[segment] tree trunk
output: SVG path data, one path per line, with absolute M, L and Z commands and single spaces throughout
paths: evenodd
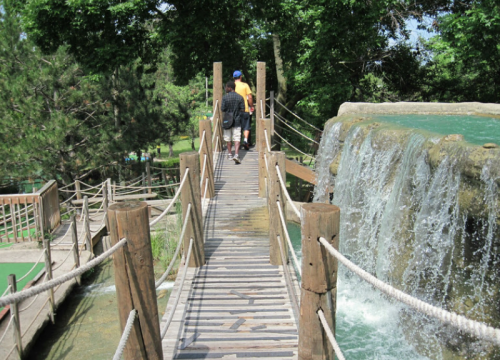
M 278 83 L 278 90 L 276 98 L 281 104 L 286 104 L 287 88 L 287 84 L 286 79 L 284 75 L 283 62 L 280 51 L 281 47 L 281 42 L 278 34 L 272 34 L 273 41 L 273 45 L 275 62 L 276 66 L 276 71 Z M 282 116 L 284 116 L 285 111 L 280 105 L 278 113 Z M 282 134 L 281 130 L 277 127 L 274 127 L 274 131 L 280 135 Z M 276 142 L 276 146 L 273 150 L 277 151 L 281 149 L 281 146 Z M 276 116 L 274 119 L 276 125 L 280 126 L 280 121 Z M 277 108 L 275 105 L 275 109 Z
M 169 157 L 173 157 L 174 155 L 173 148 L 173 144 L 171 140 L 170 139 L 168 143 L 169 147 Z
M 118 130 L 120 129 L 120 116 L 118 104 L 118 84 L 117 86 L 118 80 L 118 68 L 114 70 L 112 77 L 112 88 L 113 108 L 115 127 L 115 129 Z

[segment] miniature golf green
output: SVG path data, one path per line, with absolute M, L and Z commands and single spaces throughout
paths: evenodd
M 0 294 L 4 293 L 8 286 L 8 274 L 15 274 L 17 279 L 21 278 L 25 275 L 31 270 L 35 263 L 0 263 Z M 18 283 L 17 284 L 17 289 L 18 291 L 22 290 L 27 283 L 35 278 L 35 277 L 44 267 L 44 262 L 37 264 L 34 270 L 25 278 Z M 0 312 L 4 309 L 0 308 Z

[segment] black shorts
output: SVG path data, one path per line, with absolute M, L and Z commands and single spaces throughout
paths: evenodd
M 247 112 L 243 112 L 245 113 L 241 113 L 240 120 L 241 118 L 241 129 L 244 130 L 251 130 L 250 114 Z

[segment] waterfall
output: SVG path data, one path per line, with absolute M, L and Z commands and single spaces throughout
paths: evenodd
M 444 156 L 436 166 L 429 161 L 429 147 L 439 142 L 437 138 L 415 130 L 403 130 L 379 124 L 368 126 L 362 123 L 353 124 L 342 142 L 340 135 L 343 122 L 339 121 L 328 127 L 321 141 L 316 169 L 318 184 L 315 191 L 314 202 L 327 202 L 325 189 L 334 189 L 333 203 L 341 208 L 340 251 L 358 266 L 411 295 L 439 307 L 462 314 L 498 327 L 497 310 L 493 296 L 498 293 L 496 270 L 500 261 L 498 257 L 498 179 L 490 171 L 488 163 L 482 169 L 480 186 L 484 195 L 484 213 L 479 219 L 466 208 L 460 208 L 460 193 L 465 187 L 461 172 L 457 168 L 457 160 L 452 156 Z M 465 338 L 453 329 L 426 318 L 391 300 L 380 300 L 383 296 L 367 289 L 356 277 L 340 266 L 339 271 L 339 306 L 358 307 L 357 303 L 384 304 L 391 307 L 395 326 L 402 332 L 412 345 L 419 348 L 419 353 L 434 359 L 445 359 L 446 346 L 456 346 L 463 359 L 486 354 L 489 344 Z M 330 173 L 330 165 L 340 155 L 336 176 Z M 412 334 L 412 324 L 422 325 L 418 335 Z M 415 358 L 396 353 L 395 358 Z M 345 327 L 352 324 L 340 321 Z M 462 346 L 466 339 L 470 346 Z

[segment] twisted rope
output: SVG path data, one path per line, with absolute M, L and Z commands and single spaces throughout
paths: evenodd
M 137 312 L 134 308 L 129 314 L 129 316 L 123 332 L 118 346 L 113 358 L 113 360 L 120 360 L 122 356 L 127 342 L 130 335 L 133 324 L 137 315 Z
M 322 311 L 321 309 L 317 312 L 324 330 L 331 344 L 338 359 L 339 360 L 345 360 L 345 357 L 344 357 L 338 344 L 336 341 L 334 336 L 330 328 L 324 315 L 323 309 Z
M 6 293 L 10 291 L 11 287 L 11 285 L 8 285 L 8 286 L 4 292 L 1 296 L 1 297 L 5 296 Z
M 41 294 L 37 294 L 39 295 L 36 295 L 33 299 L 31 303 L 24 308 L 19 310 L 20 313 L 30 308 L 34 303 L 39 296 Z M 48 276 L 48 273 L 46 273 L 43 280 L 42 281 L 42 282 L 45 281 Z
M 278 201 L 277 201 L 279 213 L 283 230 L 284 234 L 285 232 L 285 237 L 289 246 L 295 265 L 300 276 L 302 276 L 301 267 L 296 256 L 286 225 L 283 212 L 280 206 L 280 202 Z
M 75 246 L 75 244 L 73 244 L 69 250 L 68 253 L 62 262 L 56 267 L 51 270 L 54 271 L 60 268 L 65 262 L 72 253 L 73 250 Z
M 155 288 L 158 288 L 164 281 L 167 277 L 171 270 L 174 265 L 175 262 L 182 244 L 182 240 L 184 237 L 188 222 L 190 213 L 191 211 L 191 203 L 189 203 L 186 211 L 186 215 L 184 221 L 179 239 L 174 255 L 167 269 L 157 282 L 155 282 Z
M 204 144 L 206 131 L 204 129 L 200 143 L 198 153 L 201 153 L 203 144 Z
M 278 175 L 279 181 L 287 199 L 292 208 L 296 214 L 299 218 L 300 220 L 300 213 L 299 211 L 293 202 L 286 188 L 286 184 L 283 179 L 281 174 L 280 171 L 279 165 L 276 165 L 276 170 Z
M 11 315 L 9 322 L 6 327 L 4 333 L 0 339 L 0 344 L 1 344 L 5 337 L 8 332 L 8 330 L 12 323 L 13 319 L 13 318 Z
M 219 119 L 218 117 L 216 120 L 216 122 L 214 128 L 214 132 L 212 138 L 212 142 L 213 144 L 216 134 L 217 136 L 217 131 L 216 131 Z M 217 137 L 218 139 L 218 136 Z
M 179 196 L 184 185 L 187 179 L 188 174 L 189 172 L 189 168 L 187 168 L 185 172 L 184 176 L 176 193 L 172 200 L 166 209 L 154 220 L 150 222 L 150 226 L 152 226 L 159 222 L 168 212 L 172 207 Z
M 186 258 L 184 270 L 178 292 L 175 299 L 174 304 L 170 312 L 165 325 L 161 331 L 161 339 L 163 339 L 164 338 L 170 324 L 172 320 L 181 295 L 187 272 L 189 261 L 190 261 L 191 253 L 193 245 L 193 238 L 191 238 Z
M 267 129 L 264 129 L 266 143 L 267 151 L 270 152 L 271 150 L 271 148 L 269 142 L 267 131 Z
M 318 131 L 322 132 L 322 130 L 321 130 L 309 123 L 305 120 L 301 118 L 296 114 L 294 113 L 290 110 L 284 105 L 280 103 L 276 98 L 275 101 L 276 102 L 280 105 L 286 110 L 298 119 L 300 120 L 311 127 Z
M 207 161 L 207 154 L 205 154 L 204 159 L 203 166 L 202 170 L 200 183 L 200 187 L 202 186 L 205 174 Z
M 445 323 L 448 323 L 457 328 L 481 339 L 485 339 L 500 346 L 500 329 L 496 329 L 481 323 L 431 305 L 413 297 L 383 282 L 357 266 L 348 260 L 334 248 L 330 245 L 326 239 L 320 237 L 319 240 L 322 245 L 325 246 L 326 250 L 336 258 L 350 270 L 369 283 L 384 293 L 395 299 L 408 305 L 418 311 L 427 315 L 435 318 Z
M 71 186 L 75 184 L 75 181 L 70 184 L 65 186 L 64 186 L 58 189 L 61 190 Z
M 44 249 L 43 249 L 38 259 L 31 269 L 22 277 L 20 279 L 16 280 L 16 283 L 18 283 L 28 276 L 36 267 L 39 263 L 44 254 L 45 254 L 46 250 Z M 6 294 L 4 293 L 2 296 L 3 296 Z
M 21 301 L 30 297 L 34 296 L 72 279 L 84 273 L 100 263 L 113 254 L 117 250 L 125 245 L 127 241 L 125 237 L 107 251 L 102 254 L 81 267 L 64 275 L 51 280 L 43 284 L 37 285 L 28 289 L 0 298 L 0 308 L 13 303 Z
M 312 156 L 305 153 L 294 146 L 286 140 L 280 135 L 276 132 L 275 131 L 275 135 L 276 135 L 283 141 L 291 147 L 305 156 L 306 156 L 314 160 L 315 160 L 315 157 Z
M 202 201 L 202 205 L 204 205 L 206 200 L 207 200 L 206 198 L 206 194 L 207 192 L 209 179 L 207 177 L 206 181 L 207 180 L 205 184 L 205 187 Z
M 104 182 L 99 184 L 95 186 L 92 186 L 81 181 L 79 181 L 81 185 L 82 184 L 88 187 L 86 190 L 88 190 L 95 189 L 99 187 L 102 187 L 102 184 L 106 182 Z
M 282 262 L 283 265 L 282 265 L 285 275 L 286 282 L 289 287 L 290 294 L 294 295 L 292 297 L 291 295 L 292 302 L 296 315 L 300 314 L 299 306 L 297 298 L 297 294 L 295 292 L 290 276 L 288 269 L 287 263 L 284 255 L 284 251 L 283 246 L 281 243 L 281 239 L 279 235 L 277 235 L 277 238 L 280 250 L 280 254 Z
M 123 186 L 116 186 L 116 189 L 136 189 L 141 190 L 145 188 L 155 188 L 166 187 L 170 187 L 178 185 L 178 183 L 174 184 L 162 185 L 155 185 L 143 187 Z M 131 192 L 135 192 L 137 190 L 135 190 Z M 121 195 L 126 193 L 120 193 Z

